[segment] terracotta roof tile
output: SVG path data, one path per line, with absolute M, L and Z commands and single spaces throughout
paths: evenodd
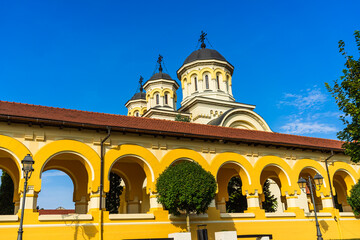
M 222 139 L 258 143 L 265 143 L 278 145 L 295 146 L 300 146 L 314 148 L 341 150 L 342 142 L 335 140 L 309 137 L 252 130 L 239 129 L 199 124 L 146 118 L 109 114 L 50 107 L 10 102 L 0 101 L 0 116 L 22 117 L 46 120 L 60 121 L 69 123 L 89 125 L 117 127 L 127 129 L 137 129 L 139 132 L 144 131 L 150 131 L 178 135 L 191 135 L 195 137 Z

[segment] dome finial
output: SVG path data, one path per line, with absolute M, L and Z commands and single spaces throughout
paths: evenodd
M 158 64 L 159 62 L 159 72 L 161 73 L 163 69 L 161 64 L 162 62 L 163 56 L 161 56 L 160 53 L 157 61 Z
M 140 75 L 139 83 L 140 87 L 140 92 L 143 92 L 143 83 L 142 85 L 143 81 L 144 78 Z
M 205 38 L 207 35 L 208 34 L 203 31 L 201 31 L 201 33 L 200 37 L 198 41 L 201 42 L 201 48 L 206 48 L 206 44 L 203 42 L 205 42 Z

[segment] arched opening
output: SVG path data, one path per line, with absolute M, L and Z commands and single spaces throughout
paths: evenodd
M 194 81 L 195 91 L 198 91 L 198 83 L 197 78 L 198 77 L 194 76 Z
M 302 189 L 300 195 L 298 198 L 299 203 L 299 207 L 305 211 L 306 212 L 313 212 L 314 210 L 314 204 L 318 213 L 323 207 L 320 193 L 317 191 L 313 179 L 316 173 L 318 173 L 315 169 L 311 168 L 304 168 L 300 173 L 299 178 L 301 177 L 305 179 L 307 181 L 307 185 L 304 192 Z M 309 177 L 312 182 L 312 189 L 314 197 L 315 203 L 312 200 L 310 188 L 309 183 L 308 185 Z
M 115 161 L 110 170 L 109 176 L 110 184 L 110 190 L 107 194 L 107 198 L 113 199 L 118 202 L 119 206 L 117 212 L 115 208 L 111 209 L 107 207 L 107 210 L 111 213 L 145 213 L 149 211 L 150 207 L 150 202 L 149 195 L 146 189 L 147 183 L 147 178 L 152 176 L 147 176 L 147 171 L 146 170 L 147 166 L 145 162 L 135 156 L 125 156 Z M 120 179 L 116 184 L 118 188 L 117 193 L 111 192 L 112 176 L 117 175 Z
M 334 198 L 335 202 L 335 207 L 341 212 L 352 212 L 352 207 L 348 204 L 347 199 L 350 186 L 354 184 L 353 180 L 349 173 L 348 172 L 343 170 L 338 170 L 340 171 L 336 171 L 333 177 L 333 185 L 335 190 L 335 194 Z
M 139 111 L 135 111 L 134 114 L 134 116 L 139 117 Z
M 14 184 L 12 179 L 10 175 L 5 171 L 0 169 L 0 215 L 10 215 L 14 214 L 15 207 L 13 198 L 14 196 Z
M 73 191 L 71 192 L 72 189 L 67 188 L 72 195 L 72 200 L 75 205 L 75 213 L 83 214 L 87 213 L 88 207 L 89 196 L 88 189 L 89 176 L 91 172 L 87 163 L 83 158 L 83 157 L 75 153 L 69 152 L 61 152 L 63 153 L 56 154 L 46 161 L 42 168 L 41 174 L 42 186 L 46 187 L 50 179 L 45 176 L 47 176 L 46 171 L 51 170 L 58 170 L 57 173 L 49 172 L 53 175 L 59 175 L 63 177 L 66 175 L 70 178 L 73 184 Z M 41 190 L 38 200 L 41 203 L 45 197 Z M 56 188 L 61 188 L 65 186 L 61 185 Z M 43 207 L 39 205 L 39 207 Z
M 279 213 L 283 212 L 287 209 L 286 196 L 282 195 L 281 189 L 283 185 L 282 181 L 285 181 L 284 178 L 286 179 L 286 175 L 281 168 L 276 165 L 267 165 L 262 171 L 260 177 L 260 182 L 262 187 L 263 193 L 259 195 L 259 199 L 261 208 L 265 210 L 265 212 L 279 212 Z
M 226 202 L 226 212 L 233 213 L 243 213 L 246 209 L 247 211 L 247 199 L 245 195 L 243 195 L 242 190 L 243 185 L 240 177 L 238 176 L 234 176 L 229 181 L 227 189 L 229 198 Z
M 158 93 L 155 94 L 156 101 L 156 105 L 159 105 L 160 103 L 160 98 L 159 100 L 160 97 Z
M 42 173 L 42 182 L 41 191 L 38 196 L 38 200 L 37 204 L 39 211 L 39 215 L 50 214 L 62 214 L 75 213 L 74 192 L 74 184 L 71 178 L 66 172 L 58 170 L 47 170 Z
M 219 74 L 217 74 L 216 77 L 216 85 L 218 90 L 220 90 L 220 83 Z
M 233 162 L 229 162 L 222 165 L 218 171 L 217 176 L 218 192 L 216 196 L 216 206 L 218 210 L 222 213 L 229 212 L 233 213 L 236 212 L 244 212 L 247 208 L 247 203 L 245 189 L 243 189 L 244 183 L 248 177 L 245 171 L 238 163 Z
M 208 75 L 205 75 L 205 89 L 207 89 L 208 90 L 210 86 L 209 85 L 209 79 Z
M 164 102 L 167 106 L 168 104 L 168 93 L 165 93 L 164 96 Z
M 19 184 L 20 180 L 20 174 L 16 159 L 9 152 L 0 150 L 0 178 L 1 176 L 0 183 L 0 215 L 10 215 L 17 214 L 20 204 Z
M 228 94 L 229 90 L 229 77 L 227 74 L 226 79 L 226 83 L 225 81 L 226 85 L 226 90 Z

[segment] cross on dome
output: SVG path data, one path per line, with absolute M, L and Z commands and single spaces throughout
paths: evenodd
M 198 41 L 201 42 L 201 48 L 206 48 L 206 44 L 204 43 L 207 35 L 208 34 L 203 31 L 201 31 L 201 33 L 200 37 Z
M 158 64 L 159 62 L 159 72 L 162 72 L 163 69 L 161 64 L 162 62 L 163 56 L 161 56 L 160 53 L 157 61 Z

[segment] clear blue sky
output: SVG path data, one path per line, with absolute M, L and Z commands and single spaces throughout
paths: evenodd
M 0 100 L 109 113 L 126 114 L 125 102 L 137 91 L 139 75 L 145 76 L 146 81 L 153 73 L 158 53 L 164 56 L 167 72 L 175 79 L 177 70 L 189 54 L 196 49 L 198 38 L 201 30 L 207 31 L 209 41 L 235 68 L 233 79 L 233 93 L 237 101 L 257 105 L 255 111 L 265 119 L 273 131 L 309 136 L 322 137 L 336 139 L 336 132 L 343 127 L 338 119 L 339 113 L 334 101 L 324 88 L 324 82 L 331 82 L 339 77 L 345 60 L 338 52 L 337 44 L 340 39 L 345 40 L 349 53 L 356 53 L 353 32 L 360 29 L 360 1 L 269 1 L 142 1 L 33 1 L 24 2 L 0 1 L 0 81 L 1 85 Z

